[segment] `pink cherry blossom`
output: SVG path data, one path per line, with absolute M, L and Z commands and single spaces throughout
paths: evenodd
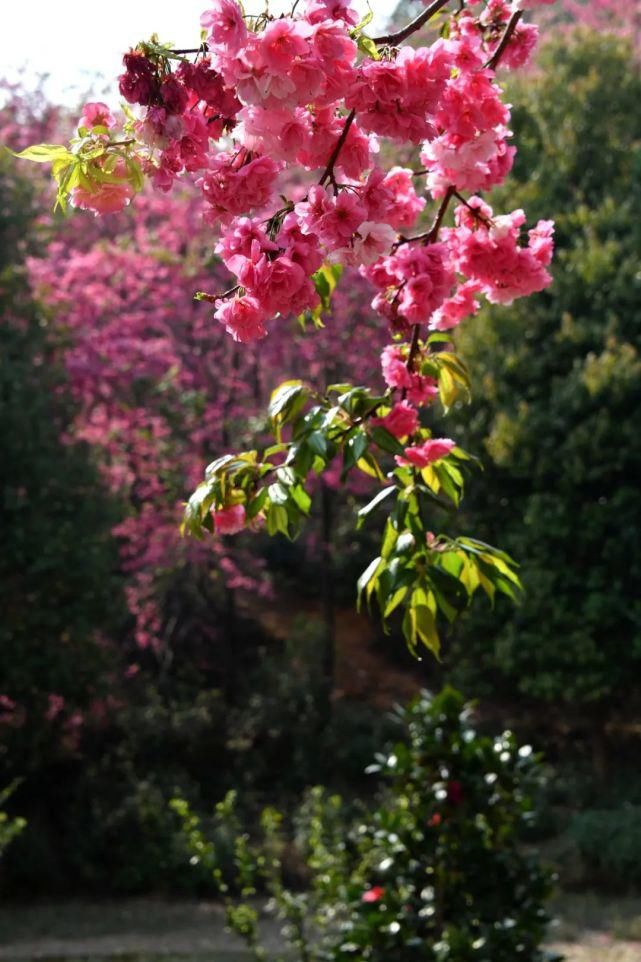
M 82 112 L 82 120 L 86 127 L 91 128 L 95 126 L 102 126 L 110 129 L 116 125 L 116 120 L 114 116 L 107 105 L 101 102 L 89 102 L 84 105 Z
M 263 338 L 267 332 L 264 326 L 267 314 L 257 299 L 251 296 L 243 296 L 226 300 L 215 312 L 214 316 L 220 322 L 236 341 L 247 343 Z
M 215 533 L 219 535 L 231 535 L 236 534 L 245 528 L 246 518 L 246 512 L 243 504 L 235 504 L 214 511 L 213 514 Z
M 74 207 L 92 211 L 96 214 L 109 214 L 116 213 L 124 209 L 131 201 L 136 192 L 127 177 L 127 172 L 123 165 L 119 165 L 112 174 L 117 179 L 113 181 L 98 181 L 88 182 L 87 186 L 80 185 L 72 190 L 71 202 Z
M 523 211 L 517 210 L 488 222 L 477 222 L 474 227 L 467 227 L 462 220 L 456 229 L 447 231 L 455 266 L 463 275 L 479 284 L 486 297 L 493 303 L 511 304 L 514 299 L 545 289 L 552 280 L 546 269 L 551 260 L 553 249 L 553 224 L 549 221 L 541 221 L 528 234 L 528 246 L 521 246 L 520 241 L 521 228 L 525 219 Z M 467 220 L 467 212 L 461 215 Z
M 247 36 L 247 31 L 240 6 L 233 0 L 213 0 L 211 8 L 202 14 L 200 22 L 207 35 L 208 44 L 223 46 L 230 55 L 238 52 L 245 43 Z
M 404 456 L 396 455 L 395 459 L 398 464 L 402 466 L 412 466 L 422 469 L 440 460 L 448 455 L 455 446 L 455 441 L 445 438 L 439 438 L 437 439 L 430 439 L 419 445 L 410 446 L 405 449 Z
M 408 401 L 404 400 L 395 404 L 387 415 L 381 418 L 373 419 L 372 423 L 382 426 L 393 435 L 398 438 L 405 437 L 414 433 L 418 427 L 418 414 L 415 408 L 411 406 Z

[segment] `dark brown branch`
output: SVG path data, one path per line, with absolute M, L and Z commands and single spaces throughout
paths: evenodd
M 482 214 L 479 208 L 475 207 L 468 202 L 458 191 L 454 191 L 453 194 L 461 203 L 470 210 L 477 220 L 484 224 L 487 228 L 492 227 L 492 221 Z
M 197 48 L 193 48 L 175 49 L 169 50 L 170 54 L 178 56 L 202 53 L 204 54 L 208 52 L 209 48 L 207 43 L 203 43 Z
M 494 53 L 483 67 L 495 70 L 503 54 L 509 43 L 522 16 L 522 11 L 515 11 L 512 15 L 509 21 L 501 39 Z
M 412 338 L 410 346 L 410 349 L 407 361 L 407 370 L 411 372 L 413 371 L 414 360 L 418 351 L 420 334 L 420 325 L 416 324 L 413 328 Z M 405 390 L 403 393 L 403 399 L 405 399 Z
M 429 229 L 423 233 L 410 237 L 401 236 L 393 247 L 394 250 L 405 243 L 420 242 L 427 244 L 433 243 L 436 241 L 451 199 L 454 196 L 459 196 L 454 187 L 450 186 L 447 190 L 442 200 L 433 222 Z
M 344 145 L 351 126 L 355 118 L 356 112 L 352 109 L 348 115 L 340 135 L 329 159 L 326 167 L 319 181 L 319 185 L 322 186 L 328 181 L 334 182 L 334 167 Z
M 450 202 L 455 193 L 455 187 L 449 186 L 442 200 L 429 233 L 428 243 L 435 243 Z
M 442 9 L 451 0 L 433 0 L 433 2 L 419 15 L 402 29 L 394 33 L 374 38 L 372 38 L 374 43 L 379 46 L 395 46 L 401 43 L 411 35 L 418 30 Z

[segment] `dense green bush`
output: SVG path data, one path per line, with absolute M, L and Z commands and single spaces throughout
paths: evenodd
M 604 809 L 590 809 L 577 813 L 571 818 L 568 833 L 584 863 L 583 870 L 588 879 L 611 891 L 619 891 L 638 888 L 641 883 L 641 806 L 626 803 L 614 808 Z
M 450 655 L 454 682 L 489 699 L 517 703 L 519 718 L 530 718 L 544 739 L 569 726 L 588 739 L 599 736 L 608 721 L 637 717 L 641 706 L 636 680 L 641 662 L 640 558 L 637 548 L 641 534 L 641 441 L 636 425 L 641 415 L 641 278 L 638 255 L 641 244 L 641 73 L 628 45 L 623 40 L 582 31 L 544 46 L 538 71 L 515 84 L 513 125 L 520 149 L 512 176 L 502 192 L 501 205 L 527 208 L 533 220 L 552 210 L 557 226 L 554 283 L 550 290 L 501 312 L 489 308 L 460 334 L 460 346 L 476 377 L 473 408 L 462 411 L 456 436 L 467 449 L 482 454 L 486 471 L 482 488 L 475 488 L 466 502 L 466 522 L 490 542 L 495 537 L 521 564 L 525 595 L 520 608 L 499 604 L 495 612 L 472 611 Z M 541 705 L 554 706 L 542 715 Z
M 255 948 L 258 943 L 257 914 L 245 900 L 266 886 L 284 923 L 284 936 L 303 962 L 316 960 L 390 962 L 442 962 L 534 962 L 543 958 L 541 946 L 547 920 L 544 905 L 551 879 L 523 848 L 534 813 L 533 799 L 541 779 L 540 765 L 530 746 L 519 747 L 511 732 L 494 738 L 477 733 L 470 709 L 452 688 L 433 698 L 425 694 L 398 715 L 405 737 L 378 758 L 371 771 L 382 775 L 385 787 L 373 806 L 363 806 L 354 816 L 339 798 L 314 789 L 296 820 L 295 843 L 288 842 L 281 815 L 269 808 L 262 815 L 263 838 L 255 843 L 239 827 L 232 796 L 218 807 L 219 825 L 236 830 L 233 853 L 210 842 L 184 799 L 172 803 L 181 818 L 194 863 L 209 867 L 227 900 L 229 924 Z M 284 883 L 296 871 L 304 886 L 297 892 Z M 238 902 L 229 897 L 230 884 L 244 897 Z M 229 862 L 236 863 L 230 878 Z

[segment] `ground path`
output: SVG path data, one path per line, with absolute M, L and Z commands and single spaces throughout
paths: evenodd
M 137 962 L 250 962 L 237 939 L 225 931 L 221 905 L 208 901 L 167 901 L 160 899 L 132 899 L 123 901 L 42 903 L 37 905 L 0 905 L 0 962 Z M 585 931 L 574 933 L 574 940 L 555 943 L 554 947 L 564 952 L 568 962 L 641 962 L 641 941 L 619 940 L 603 933 Z M 272 922 L 265 924 L 265 933 L 268 944 L 275 949 L 278 944 L 278 933 Z

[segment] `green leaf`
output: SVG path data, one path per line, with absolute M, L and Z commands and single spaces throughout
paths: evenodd
M 273 483 L 268 486 L 268 494 L 270 501 L 274 506 L 280 504 L 285 505 L 289 497 L 288 490 L 280 483 Z
M 403 445 L 399 442 L 397 438 L 384 428 L 380 426 L 370 427 L 370 435 L 376 444 L 383 450 L 389 453 L 397 455 L 403 455 L 404 451 Z
M 392 494 L 398 490 L 395 485 L 380 490 L 372 500 L 358 511 L 358 515 L 360 519 L 364 519 L 380 504 Z
M 368 8 L 368 12 L 362 19 L 354 28 L 351 32 L 350 35 L 353 39 L 357 37 L 372 21 L 374 15 L 372 10 Z
M 425 592 L 421 589 L 417 589 L 413 593 L 405 612 L 402 627 L 408 646 L 412 652 L 416 654 L 416 647 L 418 642 L 424 645 L 438 657 L 440 652 L 440 639 L 436 627 L 435 612 L 428 603 L 422 603 L 423 598 L 435 605 L 433 594 Z
M 299 380 L 285 381 L 273 391 L 269 402 L 268 413 L 271 420 L 277 422 L 284 423 L 296 413 L 300 408 L 306 399 L 306 388 L 303 382 Z
M 235 456 L 231 454 L 228 454 L 216 459 L 208 465 L 205 471 L 205 478 L 208 480 L 218 474 L 221 470 L 224 467 L 235 460 Z
M 77 158 L 67 148 L 61 145 L 41 144 L 28 147 L 19 152 L 10 151 L 15 157 L 32 161 L 38 163 L 51 163 L 56 160 L 64 159 L 68 162 L 74 162 Z
M 365 35 L 361 34 L 357 40 L 357 46 L 359 50 L 371 59 L 378 62 L 381 58 L 381 55 L 374 41 Z
M 328 444 L 326 436 L 321 431 L 312 431 L 307 437 L 307 443 L 312 451 L 317 455 L 325 459 L 327 457 L 328 449 Z
M 321 302 L 321 309 L 326 311 L 330 309 L 331 303 L 331 297 L 343 272 L 343 266 L 339 264 L 324 264 L 319 270 L 312 275 L 312 280 Z
M 385 526 L 381 552 L 382 557 L 386 558 L 390 556 L 398 539 L 398 531 L 389 519 L 388 520 Z
M 379 556 L 372 561 L 358 579 L 357 584 L 357 606 L 359 611 L 363 592 L 367 593 L 368 599 L 371 594 L 380 570 L 385 567 L 385 562 L 383 558 Z
M 273 536 L 277 533 L 282 533 L 289 538 L 288 521 L 288 517 L 286 509 L 280 504 L 271 504 L 267 513 L 266 521 L 267 533 Z
M 368 439 L 365 433 L 361 430 L 346 441 L 346 446 L 349 450 L 351 454 L 353 462 L 357 463 L 365 453 L 368 447 Z
M 281 453 L 288 449 L 288 445 L 284 443 L 278 443 L 272 445 L 265 449 L 263 456 L 266 460 L 276 454 Z
M 294 485 L 290 490 L 290 496 L 301 513 L 308 516 L 311 507 L 312 499 L 305 489 L 300 485 Z
M 427 345 L 442 343 L 452 343 L 452 336 L 442 332 L 435 332 L 430 335 L 427 340 Z
M 268 497 L 268 489 L 265 487 L 260 489 L 254 498 L 249 501 L 246 507 L 246 516 L 248 520 L 251 520 L 257 516 L 262 509 L 266 502 Z
M 445 413 L 448 412 L 457 399 L 458 393 L 456 385 L 451 373 L 446 367 L 439 371 L 438 386 L 440 399 Z
M 385 481 L 386 479 L 377 461 L 371 453 L 372 452 L 368 452 L 356 462 L 356 467 L 369 476 L 374 478 L 379 481 Z

